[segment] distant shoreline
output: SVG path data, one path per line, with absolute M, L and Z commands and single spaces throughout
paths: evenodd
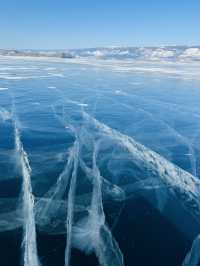
M 108 59 L 120 59 L 124 60 L 127 59 L 141 61 L 169 61 L 173 62 L 178 61 L 200 61 L 200 46 L 162 46 L 160 47 L 119 47 L 97 48 L 80 49 L 60 50 L 12 50 L 0 49 L 0 56 L 7 56 L 39 58 L 53 58 L 64 59 L 85 58 Z

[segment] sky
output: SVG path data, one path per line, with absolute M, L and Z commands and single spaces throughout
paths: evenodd
M 171 45 L 200 45 L 200 0 L 72 0 L 0 0 L 0 48 L 5 49 L 58 49 L 81 48 L 109 46 L 148 46 Z

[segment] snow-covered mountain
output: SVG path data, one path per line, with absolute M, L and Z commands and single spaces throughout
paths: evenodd
M 165 61 L 200 61 L 200 46 L 164 46 L 160 47 L 118 47 L 96 48 L 77 49 L 63 50 L 4 50 L 0 50 L 0 55 L 19 56 L 25 56 L 48 57 L 71 58 L 84 57 L 89 57 L 105 59 L 132 59 L 136 60 Z

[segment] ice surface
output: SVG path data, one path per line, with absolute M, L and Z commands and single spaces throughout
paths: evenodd
M 200 247 L 200 235 L 198 235 L 194 240 L 190 251 L 188 253 L 182 265 L 183 266 L 198 266 L 200 261 L 200 251 L 199 253 Z
M 4 108 L 0 108 L 0 119 L 4 120 L 2 121 L 10 120 L 11 119 L 11 115 L 9 111 L 8 111 Z
M 75 142 L 73 156 L 73 169 L 69 186 L 69 190 L 67 200 L 67 214 L 66 225 L 67 233 L 66 240 L 65 259 L 65 266 L 71 265 L 70 264 L 71 250 L 72 234 L 72 230 L 74 219 L 74 205 L 76 189 L 77 178 L 77 174 L 79 157 L 79 143 L 77 139 Z
M 142 145 L 136 142 L 131 138 L 117 131 L 110 128 L 104 124 L 99 122 L 94 118 L 90 116 L 86 113 L 82 113 L 86 118 L 93 123 L 93 125 L 106 134 L 112 139 L 116 140 L 129 151 L 135 163 L 140 167 L 147 169 L 152 172 L 152 174 L 157 176 L 166 186 L 169 186 L 171 191 L 183 200 L 183 204 L 185 204 L 192 213 L 200 214 L 200 205 L 199 201 L 200 191 L 200 181 L 196 178 L 190 174 L 177 167 L 163 158 L 161 156 L 146 148 Z
M 105 223 L 105 217 L 103 209 L 102 196 L 102 179 L 98 168 L 96 162 L 97 157 L 98 153 L 98 144 L 96 144 L 94 148 L 93 158 L 92 173 L 93 179 L 91 180 L 93 185 L 91 199 L 91 204 L 87 211 L 88 212 L 87 216 L 83 218 L 75 225 L 73 233 L 73 245 L 78 248 L 84 251 L 88 254 L 94 251 L 99 261 L 99 265 L 123 265 L 123 256 L 119 248 L 117 242 L 113 238 L 111 233 L 109 229 Z
M 22 200 L 23 224 L 23 240 L 22 244 L 23 256 L 23 266 L 38 266 L 40 265 L 37 252 L 36 228 L 35 222 L 34 207 L 34 197 L 32 192 L 31 179 L 31 169 L 26 151 L 24 150 L 20 135 L 19 128 L 15 122 L 15 138 L 16 152 L 18 156 L 19 164 L 21 168 L 21 172 L 23 180 L 22 187 Z
M 49 62 L 34 62 L 38 65 L 31 68 L 32 62 L 16 61 L 16 68 L 7 66 L 0 78 L 2 88 L 10 88 L 1 92 L 0 124 L 2 132 L 0 140 L 0 171 L 1 192 L 0 203 L 0 232 L 23 229 L 22 249 L 23 253 L 23 265 L 40 266 L 38 251 L 46 241 L 40 239 L 41 235 L 50 239 L 56 236 L 64 238 L 62 257 L 66 266 L 72 265 L 74 248 L 85 254 L 96 256 L 99 265 L 126 265 L 126 259 L 123 253 L 123 240 L 114 231 L 125 205 L 128 201 L 142 198 L 171 223 L 175 225 L 176 230 L 188 237 L 189 241 L 195 240 L 183 263 L 184 266 L 197 266 L 198 261 L 200 217 L 199 144 L 200 128 L 197 122 L 200 117 L 200 110 L 197 104 L 199 100 L 198 93 L 189 82 L 182 79 L 174 81 L 177 76 L 191 77 L 193 66 L 189 70 L 187 65 L 174 69 L 173 64 L 167 65 L 142 64 L 135 65 L 129 61 L 91 60 L 77 59 L 75 63 L 53 65 Z M 153 57 L 167 57 L 171 54 L 164 49 L 153 51 Z M 7 167 L 11 178 L 3 175 L 5 161 L 13 167 Z M 167 80 L 172 94 L 169 97 L 169 90 L 163 87 L 162 79 Z M 13 189 L 8 196 L 4 196 L 4 185 L 6 189 L 11 185 Z M 183 225 L 175 219 L 182 210 Z M 133 73 L 143 72 L 142 76 L 131 77 Z M 146 72 L 156 76 L 146 80 Z M 12 112 L 10 97 L 14 100 L 15 107 Z M 171 89 L 177 82 L 181 88 L 172 90 Z M 15 191 L 16 183 L 20 186 L 22 192 Z M 40 242 L 37 248 L 37 234 Z M 187 85 L 192 90 L 189 95 Z M 130 215 L 135 216 L 134 210 Z

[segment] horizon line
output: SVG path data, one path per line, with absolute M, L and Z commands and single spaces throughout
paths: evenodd
M 168 45 L 163 44 L 161 45 L 137 45 L 139 46 L 133 45 L 134 46 L 128 45 L 117 45 L 99 46 L 90 47 L 74 48 L 0 48 L 0 50 L 4 50 L 11 51 L 15 50 L 16 51 L 22 51 L 31 50 L 38 51 L 42 50 L 51 51 L 72 50 L 78 50 L 95 49 L 106 49 L 123 48 L 149 48 L 174 47 L 199 47 L 200 49 L 200 44 L 195 45 L 185 44 L 174 44 Z

